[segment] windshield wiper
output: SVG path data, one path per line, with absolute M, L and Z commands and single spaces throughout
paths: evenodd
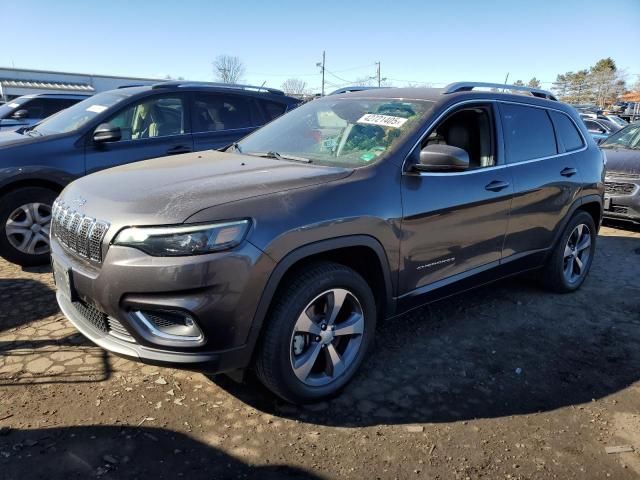
M 27 127 L 23 132 L 23 134 L 27 134 L 29 136 L 38 136 L 40 137 L 44 135 L 43 134 L 35 129 L 35 127 Z
M 271 158 L 281 160 L 288 160 L 306 163 L 312 163 L 312 160 L 307 158 L 286 154 L 282 154 L 278 152 L 274 151 L 270 151 L 266 152 L 248 152 L 247 155 L 258 156 L 258 157 Z
M 238 153 L 242 153 L 242 150 L 238 143 L 239 142 L 233 142 L 232 144 L 227 147 L 224 151 L 227 152 L 231 150 L 232 149 L 238 152 Z

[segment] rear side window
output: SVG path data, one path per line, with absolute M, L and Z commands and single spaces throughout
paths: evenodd
M 584 144 L 581 136 L 577 128 L 571 119 L 566 115 L 559 112 L 550 111 L 549 113 L 554 123 L 559 144 L 564 147 L 564 151 L 569 152 L 582 148 Z
M 501 104 L 502 126 L 503 126 L 507 160 L 507 163 L 512 163 L 550 156 L 557 154 L 557 149 L 553 127 L 550 119 L 545 109 L 511 104 Z
M 216 94 L 196 93 L 194 101 L 193 118 L 194 132 L 208 132 L 240 129 L 253 127 L 264 123 L 254 103 L 248 98 L 238 95 L 228 95 Z
M 286 109 L 286 105 L 281 103 L 274 102 L 265 100 L 260 100 L 259 102 L 263 108 L 267 121 L 271 121 L 284 113 Z

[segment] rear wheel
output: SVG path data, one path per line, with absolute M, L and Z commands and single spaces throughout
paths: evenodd
M 58 193 L 48 189 L 39 187 L 28 187 L 11 192 L 0 199 L 0 256 L 14 263 L 24 266 L 33 266 L 47 263 L 50 257 L 49 236 L 52 204 Z
M 589 271 L 594 256 L 596 239 L 596 229 L 593 219 L 589 213 L 580 210 L 571 218 L 558 242 L 543 271 L 543 282 L 546 287 L 554 291 L 562 293 L 575 291 L 582 285 Z
M 264 385 L 285 400 L 295 403 L 304 403 L 317 401 L 335 394 L 352 379 L 363 359 L 374 334 L 377 313 L 374 297 L 367 283 L 359 274 L 347 267 L 329 262 L 312 265 L 282 289 L 277 297 L 266 325 L 256 361 L 256 374 Z

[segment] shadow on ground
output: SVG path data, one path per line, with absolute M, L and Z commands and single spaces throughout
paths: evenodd
M 36 280 L 20 278 L 21 279 L 0 279 L 0 332 L 48 317 L 59 312 L 54 292 L 51 287 L 44 283 Z
M 88 478 L 121 479 L 151 478 L 156 479 L 250 479 L 263 480 L 320 478 L 302 470 L 285 465 L 264 466 L 254 467 L 236 459 L 215 448 L 180 433 L 158 428 L 102 426 L 74 427 L 0 431 L 0 469 L 2 478 L 8 480 L 39 479 L 84 479 Z
M 310 423 L 349 427 L 420 422 L 446 422 L 544 412 L 601 398 L 625 388 L 640 379 L 640 288 L 636 275 L 640 268 L 640 238 L 601 236 L 598 241 L 598 252 L 591 275 L 580 291 L 565 295 L 551 294 L 522 279 L 510 279 L 441 301 L 380 325 L 377 330 L 375 345 L 358 375 L 340 396 L 328 402 L 302 407 L 285 405 L 253 380 L 249 386 L 236 384 L 222 377 L 216 377 L 216 384 L 259 410 Z

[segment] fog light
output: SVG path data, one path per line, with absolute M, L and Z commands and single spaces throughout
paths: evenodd
M 186 312 L 177 310 L 140 310 L 132 312 L 133 317 L 141 324 L 146 331 L 148 340 L 157 344 L 175 346 L 195 346 L 203 344 L 205 339 L 202 331 L 193 316 Z

